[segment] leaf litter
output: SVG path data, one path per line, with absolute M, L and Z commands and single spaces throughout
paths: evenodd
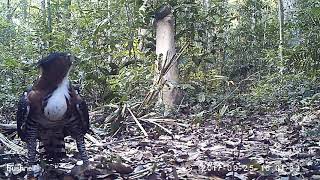
M 132 118 L 128 117 L 120 123 L 119 129 L 114 136 L 110 136 L 105 125 L 97 122 L 92 125 L 93 132 L 86 136 L 86 144 L 90 158 L 90 167 L 84 168 L 80 165 L 76 165 L 77 154 L 75 143 L 70 137 L 66 139 L 67 151 L 70 157 L 62 163 L 44 166 L 46 170 L 42 175 L 44 179 L 158 179 L 281 179 L 318 179 L 320 175 L 320 136 L 316 134 L 320 115 L 319 111 L 309 111 L 289 116 L 287 112 L 276 112 L 264 115 L 254 114 L 250 117 L 236 119 L 228 117 L 222 118 L 219 122 L 213 118 L 206 119 L 197 124 L 191 116 L 184 116 L 179 119 L 158 117 L 153 113 L 151 117 L 139 118 L 135 117 L 131 111 Z M 15 167 L 25 167 L 25 160 L 24 153 L 16 153 L 15 148 L 19 149 L 25 145 L 21 142 L 2 138 L 0 142 L 8 144 L 0 146 L 2 153 L 0 179 L 22 179 L 26 174 L 24 168 L 13 168 L 8 172 L 8 162 Z M 1 135 L 10 136 L 5 130 L 1 130 Z M 12 148 L 12 143 L 20 145 Z M 107 127 L 111 127 L 110 123 Z

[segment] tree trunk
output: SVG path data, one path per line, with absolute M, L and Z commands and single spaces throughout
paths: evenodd
M 28 0 L 25 0 L 20 3 L 22 3 L 23 11 L 23 18 L 24 22 L 26 22 L 28 17 Z
M 69 27 L 71 23 L 70 24 L 71 15 L 71 11 L 70 7 L 71 5 L 71 0 L 65 0 L 64 4 L 64 8 L 63 21 L 65 27 Z M 68 39 L 65 39 L 65 48 L 67 48 L 71 47 L 71 42 L 70 38 L 66 38 Z M 66 28 L 65 31 L 65 32 L 67 36 L 68 37 L 72 37 L 72 33 L 70 28 Z
M 50 33 L 49 38 L 49 50 L 52 46 L 52 37 L 51 39 L 52 35 L 51 36 L 52 28 L 52 23 L 51 4 L 50 0 L 47 0 L 48 16 L 48 20 L 47 25 L 48 29 L 48 33 Z M 50 49 L 49 51 L 51 51 Z
M 64 22 L 66 19 L 70 19 L 71 17 L 71 12 L 69 8 L 71 5 L 71 0 L 65 0 L 64 4 L 65 14 L 64 19 L 65 17 Z
M 284 21 L 288 21 L 292 19 L 294 15 L 294 11 L 296 7 L 295 8 L 296 4 L 296 0 L 282 0 L 283 12 L 283 17 Z
M 46 1 L 45 0 L 41 0 L 41 10 L 43 19 L 43 23 L 47 22 L 46 21 Z
M 6 17 L 8 21 L 11 21 L 11 16 L 12 18 L 11 11 L 11 7 L 10 0 L 7 0 L 7 6 L 6 4 L 7 8 L 7 12 Z
M 281 63 L 285 63 L 283 61 L 283 20 L 284 22 L 283 13 L 283 4 L 282 0 L 278 0 L 278 10 L 279 26 L 279 56 Z
M 138 37 L 139 43 L 138 47 L 139 51 L 144 52 L 145 48 L 146 35 L 148 34 L 148 30 L 142 27 L 139 27 L 138 32 Z M 147 1 L 144 1 L 142 5 L 140 6 L 139 11 L 143 14 L 147 13 L 146 12 L 147 5 Z M 138 55 L 138 59 L 141 59 L 140 55 Z M 144 23 L 146 22 L 144 21 L 143 21 Z
M 283 20 L 285 24 L 287 22 L 295 24 L 297 20 L 295 16 L 297 1 L 295 0 L 282 0 L 283 10 Z M 290 38 L 287 41 L 287 45 L 290 46 L 294 46 L 299 45 L 301 41 L 300 36 L 299 30 L 295 28 L 291 28 L 287 30 L 291 34 Z
M 165 110 L 164 114 L 167 115 L 174 110 L 174 106 L 181 102 L 179 102 L 179 89 L 177 88 L 178 80 L 179 80 L 178 67 L 177 68 L 178 62 L 176 61 L 169 65 L 176 52 L 175 46 L 175 42 L 174 35 L 175 37 L 174 26 L 174 18 L 170 6 L 164 6 L 157 12 L 155 16 L 156 36 L 156 52 L 157 56 L 156 65 L 156 69 L 157 77 L 154 79 L 158 80 L 161 73 L 165 67 L 170 67 L 166 74 L 164 74 L 161 83 L 165 84 L 164 85 L 159 94 L 158 104 L 164 104 Z
M 47 12 L 46 7 L 46 0 L 41 0 L 41 5 L 42 19 L 43 17 L 42 21 L 43 23 L 42 25 L 46 26 L 47 19 L 46 10 Z M 43 51 L 47 49 L 47 41 L 45 39 L 41 39 L 39 47 L 39 52 L 45 52 Z M 44 55 L 43 53 L 42 55 Z
M 107 13 L 108 21 L 108 26 L 112 25 L 111 24 L 110 21 L 111 23 L 111 13 L 110 15 L 111 7 L 110 8 L 111 4 L 110 0 L 108 0 L 107 3 L 107 11 L 108 9 Z M 111 46 L 109 42 L 108 45 L 108 63 L 111 63 L 112 61 L 112 57 L 110 51 L 111 53 Z M 111 37 L 111 28 L 108 28 L 107 32 L 107 36 L 110 37 Z

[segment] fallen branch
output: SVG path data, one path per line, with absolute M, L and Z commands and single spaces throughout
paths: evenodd
M 186 128 L 190 126 L 187 124 L 176 122 L 178 120 L 172 119 L 154 119 L 156 118 L 152 119 L 148 119 L 140 118 L 142 120 L 146 120 L 155 122 L 159 122 L 157 123 L 161 122 L 165 123 L 178 125 Z
M 86 133 L 85 138 L 95 144 L 103 144 L 99 141 L 94 137 L 89 134 L 87 134 Z
M 148 137 L 148 135 L 144 128 L 143 127 L 138 120 L 134 115 L 130 109 L 128 108 L 127 108 L 129 112 L 138 126 L 141 130 L 143 132 L 144 136 Z
M 89 112 L 89 115 L 90 117 L 98 115 L 103 114 L 104 110 L 102 109 L 100 110 L 98 110 Z
M 109 142 L 105 143 L 96 144 L 92 144 L 92 146 L 102 147 L 114 144 L 123 143 L 121 142 L 131 141 L 133 140 L 145 138 L 145 136 L 135 136 L 135 137 L 124 139 L 116 141 Z
M 157 113 L 153 112 L 149 112 L 151 113 L 145 114 L 145 115 L 140 117 L 140 118 L 145 119 L 149 117 L 153 117 L 157 115 Z
M 161 128 L 169 134 L 172 135 L 173 133 L 168 129 L 158 123 L 154 121 L 152 121 L 148 119 L 142 119 L 138 118 L 141 120 L 145 122 L 148 122 L 153 124 Z
M 25 149 L 21 147 L 18 145 L 17 145 L 4 136 L 1 132 L 0 135 L 0 142 L 10 149 L 14 151 L 18 154 L 24 154 L 26 153 Z
M 120 109 L 120 107 L 118 108 L 108 116 L 105 118 L 104 122 L 110 122 L 115 118 L 118 116 Z
M 0 124 L 0 129 L 7 130 L 16 130 L 17 129 L 17 125 L 15 124 Z
M 146 168 L 132 173 L 130 175 L 130 179 L 139 179 L 144 177 L 148 174 L 149 174 L 153 173 L 156 167 L 156 165 L 154 162 L 153 164 Z

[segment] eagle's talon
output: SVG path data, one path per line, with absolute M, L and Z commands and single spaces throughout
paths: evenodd
M 42 169 L 39 164 L 32 164 L 34 165 L 29 165 L 27 173 L 27 178 L 28 180 L 31 179 L 38 179 L 39 176 L 40 178 L 42 171 Z

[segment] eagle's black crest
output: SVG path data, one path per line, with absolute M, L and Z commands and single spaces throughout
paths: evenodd
M 37 66 L 39 67 L 46 66 L 44 65 L 49 64 L 55 60 L 60 57 L 64 57 L 68 56 L 68 53 L 60 52 L 55 52 L 53 53 L 52 53 L 46 57 L 37 62 Z

